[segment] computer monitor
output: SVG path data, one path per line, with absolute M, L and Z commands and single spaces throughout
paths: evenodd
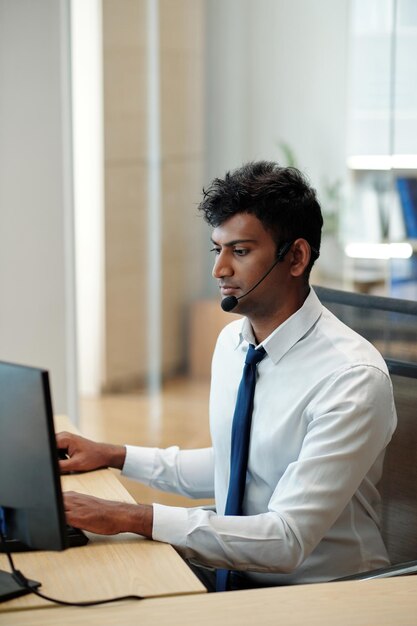
M 62 550 L 68 547 L 67 534 L 54 429 L 52 405 L 48 372 L 42 369 L 3 362 L 0 362 L 0 504 L 3 521 L 2 525 L 7 537 L 7 546 L 10 552 L 23 549 L 48 550 Z M 0 572 L 0 600 L 18 595 L 25 592 L 17 586 L 13 595 L 13 583 L 6 572 Z M 4 552 L 4 546 L 0 546 L 0 550 Z

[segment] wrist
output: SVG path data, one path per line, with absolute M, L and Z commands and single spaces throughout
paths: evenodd
M 120 517 L 122 521 L 120 532 L 132 532 L 151 539 L 152 538 L 153 520 L 153 506 L 145 504 L 129 504 L 124 504 L 124 509 L 123 513 Z
M 126 448 L 125 446 L 110 444 L 105 444 L 104 456 L 105 460 L 104 466 L 115 468 L 122 470 L 125 460 L 126 456 Z

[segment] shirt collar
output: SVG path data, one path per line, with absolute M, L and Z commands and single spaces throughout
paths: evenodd
M 317 321 L 321 315 L 323 307 L 312 287 L 302 307 L 274 330 L 261 344 L 275 365 L 281 358 L 304 336 Z M 251 325 L 248 319 L 244 318 L 238 338 L 236 349 L 244 342 L 256 344 Z

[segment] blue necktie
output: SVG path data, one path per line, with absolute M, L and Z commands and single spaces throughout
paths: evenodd
M 248 459 L 251 425 L 256 379 L 256 366 L 264 357 L 266 353 L 263 347 L 256 349 L 250 344 L 245 361 L 242 378 L 240 384 L 233 418 L 231 440 L 230 477 L 228 493 L 225 510 L 225 515 L 242 515 L 242 506 L 245 489 Z M 216 591 L 226 591 L 228 587 L 229 570 L 220 569 L 216 574 Z

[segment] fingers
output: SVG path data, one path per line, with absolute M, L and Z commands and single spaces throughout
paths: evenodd
M 56 434 L 56 440 L 57 448 L 60 449 L 68 449 L 70 441 L 74 435 L 65 431 L 63 431 Z
M 69 472 L 72 471 L 88 471 L 108 467 L 110 466 L 118 469 L 122 469 L 125 461 L 126 453 L 126 446 L 96 442 L 75 434 L 64 432 L 56 434 L 57 448 L 65 452 L 60 455 L 60 465 L 61 471 Z
M 67 491 L 63 493 L 64 509 L 66 513 L 76 509 L 80 509 L 85 508 L 86 510 L 90 507 L 96 506 L 99 501 L 106 502 L 98 498 L 77 492 L 71 491 Z
M 63 494 L 64 500 L 64 507 L 68 523 L 75 527 L 92 532 L 105 535 L 111 535 L 123 532 L 132 532 L 152 539 L 153 529 L 153 509 L 152 505 L 137 504 L 107 500 L 74 492 L 66 492 Z
M 78 463 L 69 457 L 65 459 L 59 459 L 59 466 L 61 473 L 67 473 L 75 471 L 80 471 L 79 466 L 78 468 Z
M 56 435 L 57 448 L 65 454 L 59 453 L 59 464 L 61 472 L 84 471 L 98 468 L 98 461 L 92 453 L 98 446 L 89 440 L 73 433 L 65 432 L 61 432 Z
M 96 498 L 75 492 L 70 491 L 63 493 L 64 510 L 66 515 L 67 522 L 71 525 L 76 527 L 85 529 L 88 525 L 85 519 L 91 509 L 94 511 Z
M 67 473 L 71 471 L 71 463 L 67 464 L 70 459 L 68 452 L 69 446 L 72 439 L 73 435 L 65 431 L 56 434 L 56 442 L 58 453 L 59 468 L 62 473 Z
M 120 503 L 109 501 L 75 492 L 65 492 L 63 495 L 65 512 L 67 521 L 72 526 L 96 533 L 107 535 L 114 534 L 120 532 L 118 519 L 120 515 L 119 510 Z

